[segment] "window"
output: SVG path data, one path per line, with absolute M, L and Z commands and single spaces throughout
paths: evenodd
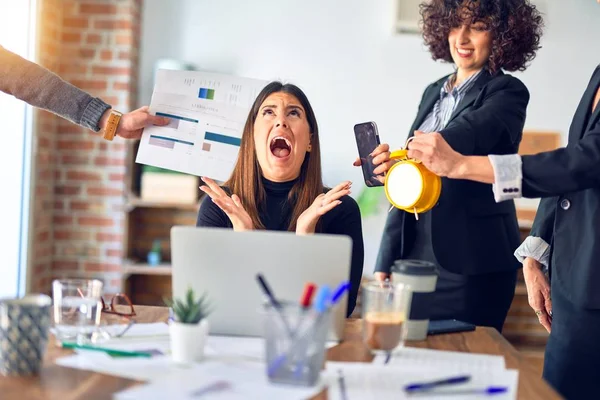
M 32 136 L 31 107 L 13 97 L 0 92 L 0 139 L 3 143 L 0 147 L 0 183 L 1 187 L 0 208 L 0 297 L 11 297 L 23 295 L 26 287 L 26 273 L 29 214 L 29 198 L 31 167 L 31 142 Z M 0 45 L 30 60 L 34 52 L 35 0 L 0 0 L 0 15 L 3 15 L 3 21 L 0 25 Z

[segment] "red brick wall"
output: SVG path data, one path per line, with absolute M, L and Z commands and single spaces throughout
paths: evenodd
M 37 292 L 48 292 L 50 287 L 53 253 L 53 228 L 52 223 L 54 206 L 54 179 L 55 147 L 58 118 L 48 112 L 36 110 L 34 127 L 35 143 L 33 157 L 34 164 L 33 173 L 34 194 L 32 202 L 33 213 L 32 217 L 33 221 L 32 248 L 30 253 L 32 258 L 30 276 L 30 291 Z M 40 2 L 40 14 L 42 18 L 38 26 L 39 44 L 38 60 L 40 64 L 53 71 L 57 71 L 59 66 L 59 55 L 62 13 L 61 0 L 45 0 Z
M 32 287 L 49 288 L 48 279 L 54 277 L 94 277 L 105 281 L 105 292 L 116 292 L 120 286 L 120 271 L 123 259 L 122 236 L 124 221 L 124 205 L 126 145 L 120 137 L 108 143 L 96 133 L 79 127 L 65 120 L 49 118 L 53 123 L 38 131 L 38 137 L 46 136 L 51 156 L 38 154 L 36 171 L 40 192 L 53 187 L 50 194 L 36 198 L 34 247 L 36 251 L 34 263 L 43 275 Z M 40 0 L 42 11 L 40 61 L 47 59 L 46 66 L 68 81 L 109 103 L 118 110 L 129 111 L 136 103 L 141 0 Z M 51 207 L 38 206 L 39 201 L 49 203 Z M 47 242 L 51 242 L 52 252 L 47 251 Z M 41 157 L 47 164 L 38 162 Z M 53 32 L 47 38 L 45 32 Z

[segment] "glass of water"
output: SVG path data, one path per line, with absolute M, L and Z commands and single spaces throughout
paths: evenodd
M 54 326 L 56 330 L 56 338 L 62 342 L 76 342 L 80 344 L 91 342 L 100 323 L 102 306 L 101 299 L 103 285 L 101 281 L 97 280 L 73 279 L 53 280 L 53 311 Z

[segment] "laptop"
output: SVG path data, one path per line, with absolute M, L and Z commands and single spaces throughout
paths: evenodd
M 305 283 L 312 282 L 318 286 L 326 284 L 333 290 L 344 280 L 348 280 L 350 275 L 352 240 L 349 236 L 324 234 L 310 235 L 297 235 L 292 232 L 270 231 L 255 231 L 235 232 L 230 229 L 181 226 L 171 228 L 172 284 L 175 298 L 182 298 L 190 286 L 198 296 L 206 292 L 214 310 L 208 317 L 211 334 L 237 336 L 264 336 L 262 309 L 267 299 L 255 278 L 259 272 L 266 278 L 276 298 L 281 301 L 290 301 L 299 303 Z M 332 310 L 332 322 L 329 339 L 342 341 L 348 296 L 347 293 Z

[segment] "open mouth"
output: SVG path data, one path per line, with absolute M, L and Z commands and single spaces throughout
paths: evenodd
M 274 137 L 271 141 L 270 145 L 270 149 L 273 155 L 278 158 L 284 158 L 290 155 L 291 151 L 291 143 L 285 138 L 280 136 L 278 137 Z

